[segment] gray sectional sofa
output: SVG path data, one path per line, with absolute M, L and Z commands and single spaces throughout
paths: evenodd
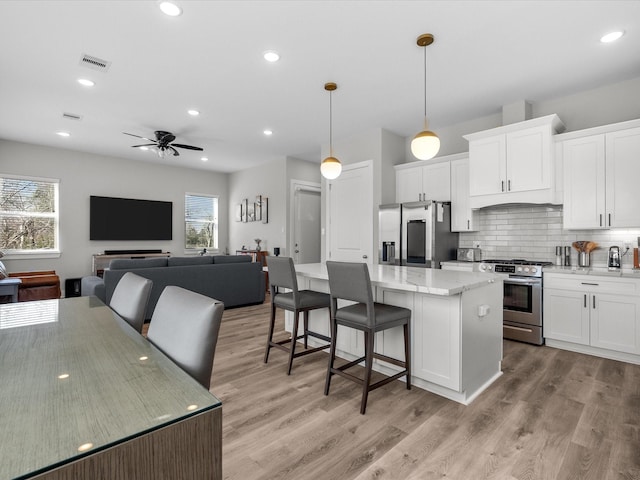
M 105 269 L 103 279 L 96 277 L 86 277 L 82 279 L 82 295 L 95 295 L 108 304 L 116 286 L 122 276 L 129 271 L 154 281 L 145 317 L 149 319 L 152 315 L 159 297 L 165 286 L 174 285 L 223 301 L 225 308 L 262 303 L 265 298 L 265 276 L 260 263 L 251 262 L 251 257 L 246 255 L 221 256 L 180 257 L 137 259 L 115 259 L 110 262 L 109 269 Z

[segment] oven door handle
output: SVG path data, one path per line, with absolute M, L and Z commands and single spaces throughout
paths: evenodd
M 533 331 L 533 329 L 527 328 L 517 327 L 509 325 L 503 325 L 503 328 L 508 329 L 525 332 L 528 333 L 532 333 Z
M 511 277 L 511 276 L 505 279 L 504 278 L 504 283 L 509 283 L 523 285 L 531 285 L 533 286 L 541 284 L 541 279 L 537 278 L 523 278 Z

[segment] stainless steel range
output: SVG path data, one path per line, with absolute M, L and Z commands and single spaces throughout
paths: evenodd
M 539 345 L 544 344 L 543 333 L 542 302 L 542 267 L 553 263 L 518 259 L 510 260 L 484 260 L 477 265 L 477 271 L 504 275 L 503 326 L 503 338 Z

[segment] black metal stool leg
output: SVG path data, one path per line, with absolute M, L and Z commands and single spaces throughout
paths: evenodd
M 276 307 L 272 302 L 271 309 L 271 315 L 270 320 L 268 337 L 264 359 L 264 363 L 267 363 L 273 338 L 274 327 L 275 323 Z
M 334 363 L 336 350 L 337 338 L 337 325 L 335 321 L 330 320 L 331 324 L 330 326 L 331 332 L 331 338 L 329 359 L 325 384 L 324 394 L 325 396 L 329 394 L 330 385 L 332 373 L 332 369 L 334 368 Z
M 291 341 L 290 350 L 290 354 L 288 366 L 287 375 L 290 375 L 292 368 L 293 361 L 295 353 L 295 349 L 298 329 L 299 315 L 299 311 L 295 309 L 294 314 L 294 320 L 293 324 Z
M 365 341 L 365 375 L 363 383 L 363 390 L 360 413 L 365 414 L 368 396 L 370 388 L 371 377 L 373 358 L 375 332 L 364 331 Z

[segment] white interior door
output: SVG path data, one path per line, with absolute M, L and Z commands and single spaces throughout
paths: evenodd
M 341 174 L 337 179 L 328 181 L 327 206 L 327 226 L 328 232 L 327 253 L 326 258 L 330 260 L 339 261 L 364 262 L 373 265 L 373 217 L 375 209 L 373 203 L 373 167 L 371 161 L 344 166 Z
M 293 256 L 294 262 L 298 264 L 311 263 L 319 263 L 321 260 L 321 191 L 320 186 L 298 185 L 294 185 L 293 200 L 293 220 L 292 224 L 293 236 Z

